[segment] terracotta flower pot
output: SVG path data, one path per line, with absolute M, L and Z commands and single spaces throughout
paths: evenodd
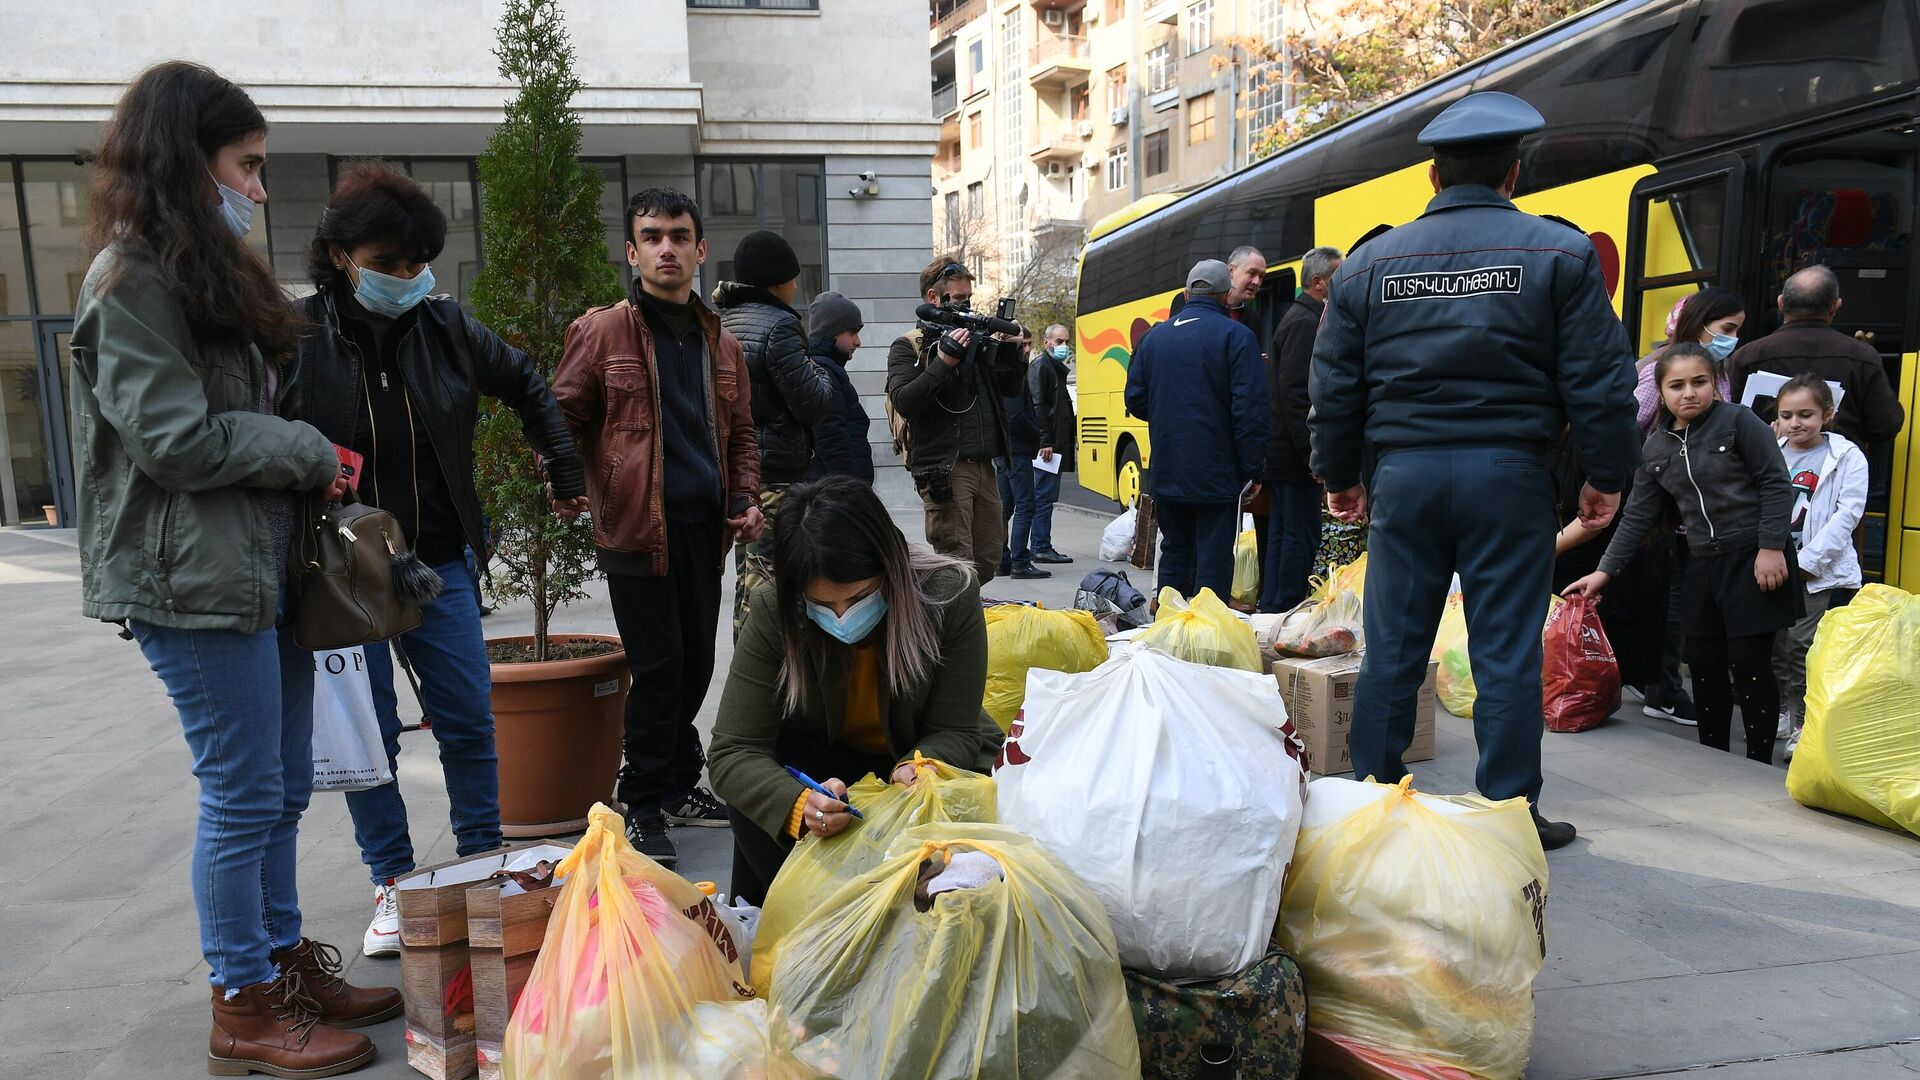
M 604 635 L 570 635 L 553 641 L 600 641 L 617 646 L 612 652 L 591 658 L 490 665 L 499 777 L 502 832 L 509 838 L 560 836 L 585 829 L 589 810 L 596 801 L 610 801 L 622 757 L 623 713 L 630 677 L 618 638 Z M 531 645 L 532 637 L 508 637 L 491 640 Z

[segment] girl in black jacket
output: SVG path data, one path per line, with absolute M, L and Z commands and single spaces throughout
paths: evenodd
M 1684 342 L 1667 348 L 1656 362 L 1655 381 L 1661 392 L 1661 410 L 1614 536 L 1597 570 L 1568 586 L 1565 594 L 1597 596 L 1640 546 L 1662 511 L 1673 506 L 1685 523 L 1691 555 L 1683 585 L 1682 625 L 1693 679 L 1701 744 L 1728 751 L 1733 701 L 1740 702 L 1749 759 L 1771 763 L 1778 724 L 1778 690 L 1770 663 L 1774 637 L 1805 614 L 1790 542 L 1793 490 L 1772 429 L 1749 409 L 1717 399 L 1713 358 L 1703 346 Z

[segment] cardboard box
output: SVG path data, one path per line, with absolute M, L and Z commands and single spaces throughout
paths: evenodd
M 1348 741 L 1353 719 L 1354 694 L 1363 656 L 1362 652 L 1316 659 L 1283 658 L 1271 666 L 1289 716 L 1307 750 L 1309 768 L 1317 775 L 1334 775 L 1353 771 Z M 1416 702 L 1415 736 L 1402 761 L 1410 763 L 1434 758 L 1434 711 L 1438 663 L 1430 663 Z
M 504 1039 L 513 1006 L 524 987 L 540 951 L 561 885 L 528 892 L 510 880 L 489 880 L 466 890 L 469 956 L 472 968 L 476 1052 L 479 1080 L 499 1080 Z M 547 860 L 558 863 L 571 849 L 561 845 L 542 845 Z
M 500 869 L 526 869 L 552 854 L 553 846 L 538 846 L 495 850 L 416 871 L 395 883 L 401 927 L 403 996 L 405 1000 L 407 1059 L 410 1066 L 435 1080 L 463 1080 L 478 1072 L 466 892 Z

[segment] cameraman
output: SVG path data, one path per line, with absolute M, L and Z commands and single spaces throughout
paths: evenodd
M 906 422 L 906 464 L 924 504 L 927 541 L 940 553 L 972 562 L 983 584 L 994 577 L 1007 538 L 993 460 L 1007 453 L 1008 441 L 1001 399 L 1024 391 L 1025 363 L 1017 342 L 1007 342 L 966 328 L 945 328 L 924 322 L 892 343 L 888 357 L 887 396 L 894 412 Z M 973 276 L 953 257 L 941 257 L 925 268 L 919 280 L 926 303 L 951 310 L 970 311 Z

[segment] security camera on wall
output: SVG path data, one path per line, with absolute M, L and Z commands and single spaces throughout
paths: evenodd
M 866 171 L 858 174 L 859 185 L 849 189 L 849 195 L 854 198 L 871 197 L 879 195 L 879 186 L 876 173 L 872 171 Z

